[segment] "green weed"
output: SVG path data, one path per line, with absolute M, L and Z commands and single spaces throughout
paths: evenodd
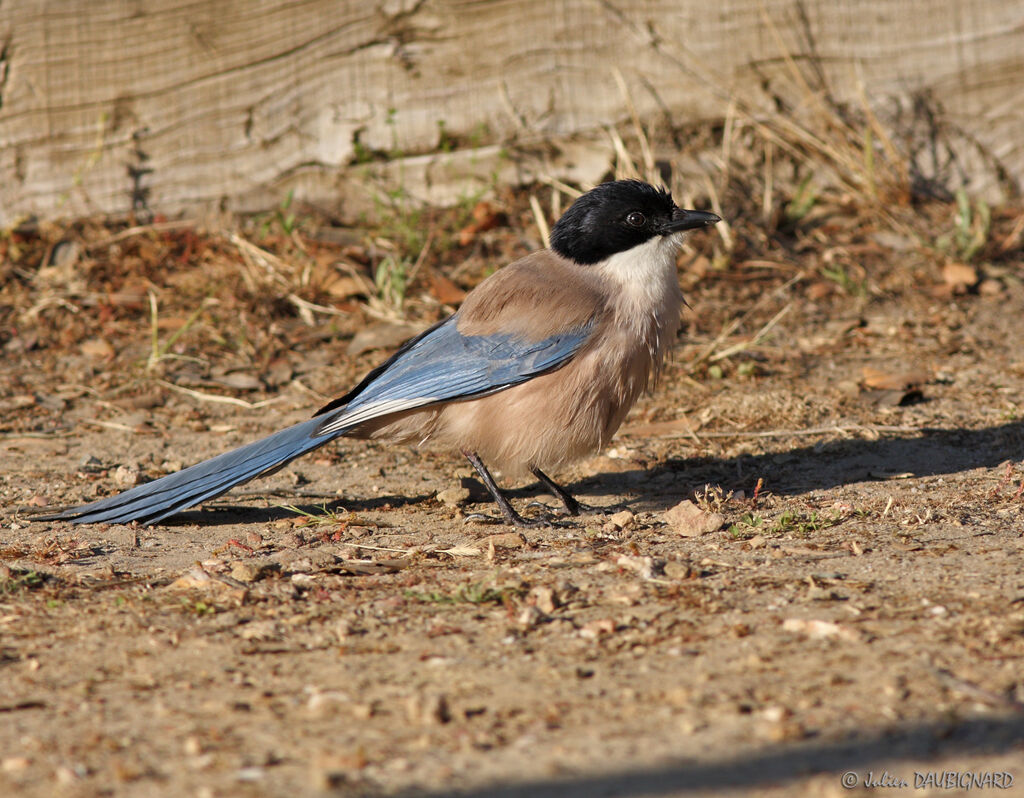
M 505 591 L 486 586 L 482 583 L 472 583 L 460 586 L 454 593 L 445 593 L 438 591 L 425 592 L 406 590 L 405 596 L 425 603 L 444 604 L 465 604 L 479 605 L 492 603 L 501 605 L 505 600 Z
M 46 580 L 45 576 L 33 570 L 22 570 L 11 568 L 6 578 L 0 580 L 0 595 L 11 595 L 36 589 L 42 586 Z
M 791 536 L 806 537 L 812 534 L 837 525 L 845 519 L 841 514 L 822 515 L 815 511 L 808 513 L 797 511 L 785 511 L 770 522 L 761 515 L 746 513 L 741 520 L 729 527 L 728 532 L 735 539 L 745 539 L 760 535 L 771 537 Z
M 812 183 L 813 175 L 808 175 L 801 182 L 794 193 L 793 197 L 786 205 L 784 209 L 785 219 L 791 224 L 795 224 L 805 217 L 813 208 L 818 198 L 817 191 Z
M 991 229 L 991 210 L 984 200 L 979 199 L 972 203 L 965 190 L 961 187 L 956 190 L 957 213 L 953 230 L 939 237 L 936 241 L 936 246 L 941 250 L 957 257 L 965 262 L 969 262 L 987 245 Z
M 172 333 L 166 341 L 161 342 L 159 335 L 159 312 L 156 294 L 151 289 L 148 293 L 150 309 L 150 324 L 151 340 L 150 353 L 146 361 L 145 367 L 147 372 L 153 372 L 163 360 L 172 358 L 177 359 L 199 361 L 193 358 L 172 354 L 168 352 L 196 321 L 207 306 L 208 297 L 195 309 L 182 326 Z

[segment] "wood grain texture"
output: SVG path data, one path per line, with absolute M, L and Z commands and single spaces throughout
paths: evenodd
M 907 131 L 926 137 L 929 116 L 939 113 L 944 131 L 960 138 L 955 159 L 922 150 L 921 163 L 943 180 L 962 179 L 991 194 L 1000 170 L 1018 190 L 1024 182 L 1024 6 L 1019 0 L 838 0 L 824 4 L 786 0 L 721 0 L 712 4 L 681 0 L 387 0 L 379 4 L 341 0 L 98 0 L 0 0 L 0 225 L 32 213 L 44 217 L 126 212 L 135 207 L 170 214 L 214 204 L 233 209 L 273 206 L 291 185 L 309 199 L 345 209 L 354 162 L 366 149 L 411 154 L 435 151 L 443 133 L 468 146 L 567 136 L 628 119 L 628 108 L 611 70 L 620 69 L 641 117 L 690 121 L 721 119 L 731 96 L 759 109 L 792 81 L 784 53 L 808 73 L 821 75 L 835 99 L 855 102 L 860 84 L 898 136 Z

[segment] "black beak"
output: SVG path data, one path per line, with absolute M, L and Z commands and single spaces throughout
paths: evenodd
M 706 227 L 721 221 L 720 217 L 713 213 L 701 211 L 676 208 L 671 221 L 662 228 L 662 234 L 666 235 L 678 232 Z

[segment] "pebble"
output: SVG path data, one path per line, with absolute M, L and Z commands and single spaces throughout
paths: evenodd
M 631 529 L 635 524 L 635 516 L 630 510 L 624 510 L 615 513 L 608 518 L 604 526 L 604 531 L 617 531 Z
M 492 545 L 497 548 L 519 549 L 525 547 L 528 541 L 522 533 L 518 532 L 508 532 L 491 535 L 481 540 L 480 543 L 488 547 Z
M 725 521 L 723 514 L 701 510 L 693 501 L 685 500 L 666 511 L 663 515 L 663 519 L 677 534 L 687 537 L 695 537 L 711 533 L 721 528 Z
M 630 570 L 638 574 L 641 578 L 649 580 L 657 578 L 664 574 L 665 561 L 647 556 L 638 556 L 620 555 L 616 561 L 617 566 Z
M 430 694 L 415 695 L 410 697 L 407 703 L 407 714 L 411 722 L 432 726 L 442 725 L 452 720 L 446 695 L 439 693 L 428 693 Z
M 559 605 L 558 596 L 552 588 L 545 586 L 534 586 L 527 595 L 527 602 L 544 614 L 550 614 L 554 612 Z
M 136 466 L 120 465 L 114 471 L 112 476 L 114 481 L 117 486 L 123 488 L 132 487 L 140 483 L 141 477 L 140 469 Z
M 524 629 L 530 629 L 534 628 L 544 621 L 546 617 L 544 612 L 534 605 L 530 605 L 523 608 L 517 618 L 517 624 Z
M 263 565 L 258 563 L 247 561 L 237 561 L 232 564 L 231 569 L 230 576 L 235 579 L 241 582 L 250 583 L 256 581 L 261 576 L 264 569 Z
M 455 507 L 469 500 L 470 496 L 470 491 L 462 485 L 452 486 L 444 490 L 437 492 L 436 499 L 447 506 Z
M 585 639 L 595 639 L 601 636 L 614 633 L 616 626 L 615 621 L 610 618 L 603 618 L 585 624 L 579 631 L 579 635 Z

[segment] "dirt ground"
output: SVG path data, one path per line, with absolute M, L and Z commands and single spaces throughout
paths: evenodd
M 0 795 L 279 796 L 318 793 L 397 796 L 954 795 L 966 790 L 965 772 L 987 781 L 971 793 L 1024 794 L 1024 272 L 1020 208 L 996 211 L 985 248 L 965 259 L 838 204 L 831 211 L 767 234 L 735 222 L 727 261 L 717 238 L 696 236 L 680 261 L 680 278 L 692 308 L 660 386 L 635 409 L 610 449 L 559 475 L 582 500 L 610 511 L 523 533 L 465 517 L 491 509 L 467 462 L 449 453 L 344 440 L 158 527 L 82 526 L 31 520 L 31 512 L 104 496 L 299 421 L 381 359 L 402 334 L 359 290 L 392 242 L 323 226 L 296 231 L 284 217 L 235 233 L 164 222 L 133 227 L 94 223 L 10 231 L 1 240 L 0 365 Z M 446 313 L 489 267 L 537 246 L 524 193 L 497 198 L 495 220 L 442 247 L 424 243 L 407 298 L 408 317 L 421 324 Z M 937 203 L 907 211 L 922 229 L 952 229 L 956 207 Z M 679 521 L 673 508 L 689 499 L 714 529 L 703 534 Z M 439 242 L 466 220 L 443 215 L 420 220 Z M 511 491 L 516 506 L 555 502 L 533 484 Z M 369 324 L 374 339 L 349 348 Z

